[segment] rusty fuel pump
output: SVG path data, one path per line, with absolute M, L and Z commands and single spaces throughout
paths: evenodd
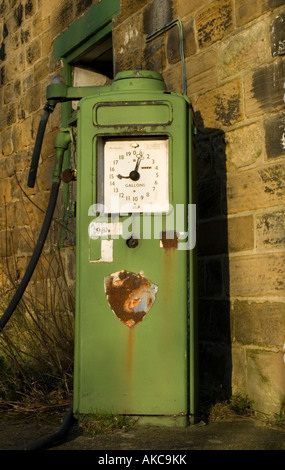
M 34 186 L 42 141 L 47 120 L 57 103 L 78 100 L 76 133 L 78 162 L 77 175 L 76 310 L 73 414 L 109 413 L 134 416 L 141 421 L 154 423 L 162 419 L 166 425 L 176 422 L 183 426 L 195 422 L 197 410 L 197 342 L 195 224 L 195 184 L 193 138 L 194 129 L 191 102 L 185 94 L 168 92 L 160 74 L 148 71 L 128 71 L 117 74 L 112 85 L 100 87 L 69 87 L 62 83 L 53 83 L 47 87 L 47 101 L 39 127 L 27 185 Z M 61 129 L 55 141 L 56 155 L 50 200 L 42 229 L 32 258 L 18 290 L 0 321 L 0 329 L 3 329 L 16 307 L 31 277 L 42 249 L 53 214 L 60 184 L 63 156 L 72 139 L 72 129 Z

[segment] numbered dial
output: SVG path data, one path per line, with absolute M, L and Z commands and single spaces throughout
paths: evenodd
M 106 141 L 104 148 L 104 203 L 106 212 L 111 213 L 131 213 L 150 212 L 154 213 L 167 212 L 169 208 L 168 169 L 169 152 L 167 139 L 160 139 L 152 140 L 148 139 L 140 140 L 126 140 Z

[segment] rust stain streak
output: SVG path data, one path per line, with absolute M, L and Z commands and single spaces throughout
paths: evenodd
M 178 245 L 178 236 L 177 232 L 173 231 L 165 231 L 161 232 L 161 243 L 163 248 L 166 249 L 177 249 Z
M 132 377 L 133 364 L 134 346 L 135 335 L 135 331 L 134 328 L 129 328 L 128 332 L 127 359 L 127 366 L 128 374 L 127 376 L 130 381 Z

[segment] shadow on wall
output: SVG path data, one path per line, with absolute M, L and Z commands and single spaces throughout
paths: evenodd
M 197 175 L 197 227 L 198 261 L 199 311 L 199 375 L 200 407 L 205 412 L 214 403 L 225 400 L 231 396 L 231 375 L 232 371 L 229 292 L 229 275 L 226 182 L 226 161 L 224 131 L 205 127 L 199 110 L 195 115 L 196 124 L 198 132 L 196 140 Z

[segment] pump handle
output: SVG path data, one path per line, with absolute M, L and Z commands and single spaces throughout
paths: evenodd
M 52 102 L 47 102 L 44 107 L 44 109 L 40 121 L 38 128 L 37 133 L 35 144 L 32 157 L 30 169 L 28 179 L 28 184 L 27 182 L 28 187 L 32 188 L 34 187 L 37 173 L 38 164 L 40 156 L 45 130 L 48 120 L 49 116 L 53 111 L 55 107 L 56 103 Z

